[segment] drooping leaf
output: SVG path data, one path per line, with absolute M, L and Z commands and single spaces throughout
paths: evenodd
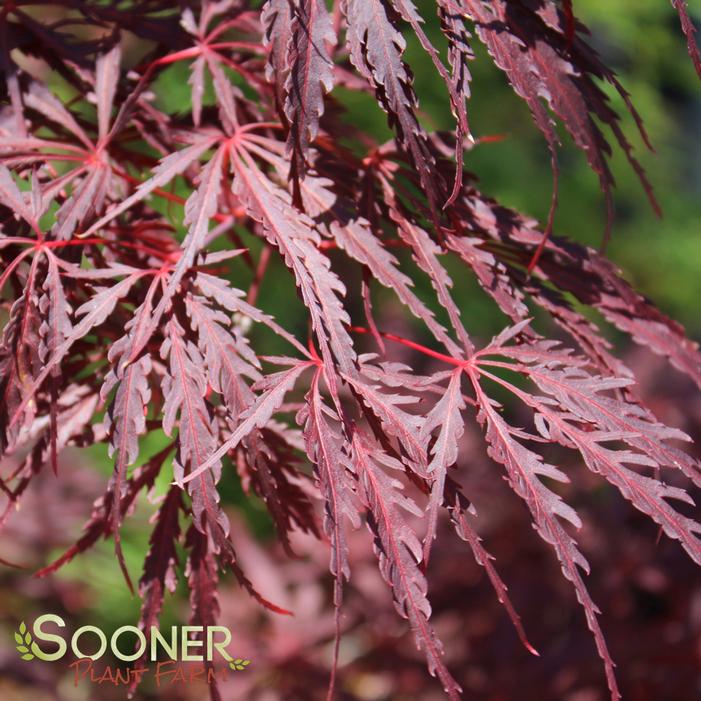
M 597 617 L 599 610 L 590 597 L 579 570 L 589 571 L 589 566 L 574 540 L 565 529 L 559 519 L 564 519 L 579 529 L 581 522 L 575 511 L 541 481 L 541 476 L 558 481 L 567 481 L 567 477 L 555 466 L 545 463 L 541 456 L 524 446 L 518 439 L 524 433 L 509 426 L 496 410 L 495 403 L 483 392 L 477 376 L 470 374 L 480 410 L 478 418 L 485 426 L 489 457 L 505 466 L 510 487 L 527 503 L 537 531 L 543 540 L 552 546 L 559 561 L 564 575 L 573 585 L 579 602 L 584 610 L 588 625 L 594 637 L 599 654 L 604 664 L 612 699 L 620 698 L 613 662 Z
M 114 473 L 110 487 L 114 500 L 111 512 L 113 520 L 112 527 L 117 557 L 126 580 L 133 592 L 133 589 L 122 551 L 120 531 L 121 523 L 121 501 L 126 493 L 125 478 L 128 466 L 134 463 L 139 453 L 138 436 L 144 432 L 146 426 L 145 415 L 151 396 L 148 377 L 152 365 L 149 356 L 144 356 L 126 366 L 119 381 L 116 374 L 108 376 L 103 391 L 118 383 L 114 399 L 107 416 L 107 427 L 111 432 L 110 455 L 115 461 Z
M 289 121 L 289 133 L 287 143 L 291 166 L 291 178 L 303 177 L 305 171 L 309 146 L 318 133 L 319 120 L 324 110 L 324 92 L 330 92 L 333 87 L 333 64 L 326 45 L 335 43 L 336 38 L 324 0 L 295 0 L 291 5 L 292 12 L 291 33 L 287 47 L 287 63 L 289 71 L 285 85 L 286 92 L 285 113 Z
M 95 88 L 97 103 L 98 131 L 99 138 L 103 140 L 108 135 L 111 118 L 111 113 L 120 73 L 121 51 L 119 45 L 115 45 L 109 52 L 99 57 L 96 64 Z
M 701 54 L 695 39 L 696 29 L 693 24 L 689 15 L 688 8 L 688 4 L 686 0 L 672 0 L 672 4 L 678 12 L 681 25 L 683 32 L 687 39 L 688 51 L 698 75 L 701 79 Z
M 434 210 L 445 203 L 443 184 L 435 172 L 433 156 L 427 146 L 427 137 L 415 114 L 417 102 L 412 86 L 413 77 L 402 57 L 407 42 L 397 28 L 394 13 L 383 0 L 345 0 L 344 5 L 348 27 L 347 40 L 353 65 L 359 72 L 375 89 L 378 100 L 388 115 L 390 125 L 396 128 L 399 142 L 405 146 L 416 168 L 425 192 Z
M 458 367 L 451 375 L 449 384 L 443 397 L 438 401 L 427 415 L 425 421 L 421 427 L 420 440 L 426 445 L 432 433 L 438 428 L 440 429 L 433 445 L 427 471 L 432 482 L 430 500 L 428 508 L 428 523 L 424 543 L 423 560 L 428 561 L 431 547 L 436 535 L 438 512 L 443 502 L 447 471 L 457 461 L 459 441 L 464 431 L 464 422 L 462 416 L 465 406 L 461 389 L 462 370 Z
M 352 372 L 355 355 L 352 341 L 346 329 L 350 319 L 340 300 L 346 289 L 338 278 L 330 269 L 330 261 L 316 248 L 319 238 L 310 219 L 293 208 L 286 191 L 281 190 L 265 179 L 259 169 L 252 164 L 245 154 L 232 153 L 232 166 L 235 174 L 234 191 L 242 200 L 250 216 L 262 223 L 267 239 L 278 248 L 288 267 L 292 270 L 304 301 L 311 315 L 313 327 L 324 358 L 331 361 L 331 353 L 342 372 Z
M 430 673 L 439 677 L 449 698 L 458 700 L 461 689 L 442 661 L 443 647 L 429 622 L 431 608 L 427 596 L 427 583 L 419 568 L 422 555 L 420 542 L 403 515 L 402 511 L 407 511 L 417 516 L 421 514 L 414 502 L 400 492 L 401 483 L 386 473 L 385 468 L 400 470 L 401 466 L 369 442 L 369 438 L 356 431 L 352 440 L 351 456 L 360 487 L 361 498 L 368 511 L 368 526 L 375 539 L 375 550 L 384 579 L 391 586 L 397 611 L 409 621 L 417 646 L 425 653 Z

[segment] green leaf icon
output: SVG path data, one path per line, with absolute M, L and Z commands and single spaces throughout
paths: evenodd
M 19 629 L 19 632 L 14 632 L 14 637 L 17 644 L 16 648 L 21 655 L 21 659 L 28 661 L 34 659 L 35 655 L 31 652 L 32 636 L 30 632 L 28 631 L 25 623 L 21 622 Z
M 241 671 L 245 670 L 248 665 L 250 665 L 251 661 L 246 659 L 238 658 L 230 662 L 229 665 L 231 669 L 237 671 Z

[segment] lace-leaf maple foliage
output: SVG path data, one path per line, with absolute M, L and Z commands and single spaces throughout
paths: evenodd
M 107 444 L 115 469 L 78 542 L 38 574 L 45 576 L 109 536 L 131 588 L 118 534 L 137 497 L 164 473 L 173 484 L 158 509 L 139 587 L 144 627 L 157 621 L 165 593 L 175 589 L 179 546 L 185 548 L 194 622 L 216 621 L 218 569 L 227 567 L 264 606 L 286 613 L 260 596 L 239 566 L 229 522 L 220 504 L 219 482 L 239 479 L 265 503 L 287 552 L 294 529 L 329 540 L 339 643 L 344 582 L 350 578 L 347 532 L 365 522 L 374 541 L 379 568 L 428 663 L 451 699 L 461 695 L 432 627 L 426 568 L 443 513 L 486 571 L 527 649 L 533 650 L 473 522 L 474 508 L 453 476 L 465 423 L 476 421 L 484 431 L 485 449 L 530 511 L 534 525 L 576 591 L 605 668 L 612 699 L 619 698 L 614 666 L 582 575 L 589 567 L 573 535 L 582 523 L 555 487 L 570 478 L 544 457 L 543 447 L 555 443 L 580 454 L 582 465 L 601 476 L 701 564 L 701 526 L 672 503 L 691 501 L 687 493 L 664 479 L 670 469 L 701 487 L 701 465 L 674 444 L 688 436 L 659 422 L 636 392 L 632 376 L 595 324 L 578 310 L 584 304 L 701 384 L 701 354 L 682 328 L 632 289 L 604 254 L 551 233 L 557 197 L 558 124 L 564 127 L 599 179 L 610 217 L 612 203 L 611 140 L 621 148 L 655 207 L 654 195 L 601 83 L 616 90 L 647 143 L 644 127 L 623 87 L 589 44 L 574 3 L 548 0 L 438 0 L 434 7 L 444 36 L 435 48 L 423 28 L 425 19 L 411 0 L 268 0 L 264 3 L 136 1 L 127 5 L 76 0 L 55 2 L 62 20 L 40 22 L 28 1 L 14 0 L 0 8 L 0 62 L 6 101 L 0 112 L 1 287 L 8 312 L 0 349 L 0 446 L 15 468 L 2 476 L 5 523 L 35 476 L 70 445 Z M 479 41 L 528 107 L 551 153 L 554 181 L 551 214 L 544 227 L 482 195 L 462 163 L 473 144 L 468 117 L 474 41 Z M 429 132 L 421 119 L 405 55 L 405 33 L 414 33 L 445 85 L 456 126 L 452 134 Z M 483 348 L 469 335 L 447 269 L 458 264 L 471 273 L 504 314 L 506 329 Z M 292 278 L 309 319 L 308 339 L 297 335 L 256 305 L 262 280 L 270 274 Z M 358 130 L 333 96 L 334 87 L 370 94 L 385 112 L 395 138 L 380 145 Z M 372 291 L 386 286 L 434 340 L 425 345 L 381 330 L 373 315 Z M 159 109 L 156 97 L 160 73 L 177 62 L 189 65 L 191 100 L 172 114 Z M 426 377 L 390 359 L 397 342 L 425 354 L 445 367 Z M 249 321 L 266 327 L 287 345 L 287 355 L 272 357 L 246 337 Z M 493 395 L 496 387 L 532 412 L 531 427 L 514 427 Z M 531 317 L 539 307 L 571 338 L 571 349 L 541 335 Z M 163 429 L 168 445 L 137 467 L 143 435 Z M 701 66 L 685 1 L 674 1 L 697 71 Z M 127 69 L 121 47 L 126 32 L 143 51 Z M 417 273 L 430 281 L 433 299 L 415 286 Z

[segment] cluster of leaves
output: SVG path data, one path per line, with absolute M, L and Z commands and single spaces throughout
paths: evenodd
M 173 482 L 158 508 L 138 590 L 143 600 L 141 626 L 156 624 L 166 592 L 175 590 L 180 545 L 185 546 L 193 621 L 206 626 L 217 619 L 217 572 L 225 566 L 262 605 L 287 613 L 261 596 L 238 564 L 229 522 L 219 503 L 218 481 L 236 479 L 264 501 L 288 552 L 290 532 L 298 529 L 330 540 L 338 650 L 343 583 L 350 577 L 347 532 L 364 521 L 371 533 L 380 570 L 429 665 L 451 698 L 460 697 L 432 624 L 426 570 L 440 515 L 444 513 L 487 573 L 526 646 L 533 651 L 473 523 L 474 507 L 451 474 L 469 415 L 483 428 L 486 450 L 530 511 L 536 532 L 551 546 L 585 613 L 605 668 L 612 699 L 619 695 L 610 655 L 581 572 L 589 568 L 571 532 L 581 521 L 553 486 L 569 477 L 543 457 L 543 445 L 559 444 L 580 454 L 584 465 L 608 481 L 701 564 L 701 526 L 669 501 L 691 502 L 685 490 L 669 485 L 662 471 L 674 470 L 701 487 L 701 465 L 671 443 L 687 436 L 659 423 L 637 394 L 629 371 L 579 305 L 589 307 L 701 384 L 701 354 L 682 329 L 631 288 L 602 253 L 550 234 L 557 193 L 558 122 L 564 126 L 598 177 L 611 212 L 610 138 L 622 148 L 653 203 L 655 197 L 600 83 L 614 87 L 648 140 L 627 94 L 586 41 L 586 29 L 574 17 L 571 0 L 437 0 L 445 46 L 434 48 L 423 28 L 425 20 L 411 0 L 343 0 L 329 9 L 323 0 L 267 0 L 261 9 L 233 0 L 173 3 L 163 0 L 109 3 L 59 0 L 57 21 L 38 21 L 33 0 L 12 0 L 0 8 L 0 62 L 7 98 L 0 112 L 1 289 L 9 292 L 9 310 L 0 348 L 0 449 L 19 460 L 0 485 L 8 500 L 0 521 L 5 522 L 39 470 L 53 465 L 64 446 L 108 443 L 114 473 L 76 545 L 38 574 L 46 576 L 104 537 L 112 537 L 127 583 L 133 586 L 121 552 L 120 527 L 141 492 L 152 489 L 163 470 Z M 473 33 L 527 104 L 550 149 L 554 178 L 551 214 L 544 228 L 481 194 L 463 167 L 464 153 L 475 144 L 468 119 Z M 404 28 L 414 33 L 445 83 L 456 126 L 452 134 L 427 132 L 419 118 L 410 69 L 404 59 Z M 471 339 L 452 295 L 448 267 L 469 269 L 512 324 L 483 348 Z M 268 271 L 292 277 L 309 318 L 309 338 L 301 340 L 255 304 Z M 381 146 L 356 129 L 330 93 L 334 87 L 372 94 L 386 114 L 396 137 Z M 380 330 L 373 315 L 372 292 L 378 284 L 390 289 L 435 341 L 428 346 Z M 153 87 L 160 74 L 179 61 L 190 63 L 192 98 L 176 115 L 160 110 Z M 446 368 L 426 377 L 391 359 L 390 344 L 401 343 L 440 361 Z M 248 341 L 249 320 L 266 327 L 289 345 L 289 355 L 272 357 Z M 511 426 L 494 397 L 496 387 L 532 410 L 531 427 Z M 545 310 L 573 341 L 573 351 L 541 336 L 530 318 L 537 308 Z M 140 436 L 161 429 L 171 440 L 138 467 Z M 121 40 L 128 34 L 145 52 L 129 71 L 123 66 Z M 685 2 L 675 1 L 693 60 L 701 70 Z M 414 287 L 420 277 L 431 282 L 431 301 Z M 178 184 L 190 193 L 185 200 L 166 188 Z M 376 352 L 358 352 L 366 340 L 374 341 Z M 316 501 L 323 503 L 323 523 L 317 526 Z M 410 515 L 424 518 L 421 534 Z

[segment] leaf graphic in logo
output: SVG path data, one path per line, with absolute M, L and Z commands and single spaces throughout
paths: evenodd
M 251 661 L 247 659 L 238 658 L 230 661 L 229 665 L 232 670 L 238 671 L 242 671 L 246 669 L 250 665 Z
M 19 631 L 14 633 L 15 640 L 17 644 L 16 648 L 21 655 L 21 659 L 28 661 L 34 659 L 35 655 L 31 652 L 31 648 L 33 640 L 30 632 L 28 631 L 25 623 L 21 622 L 19 629 Z

